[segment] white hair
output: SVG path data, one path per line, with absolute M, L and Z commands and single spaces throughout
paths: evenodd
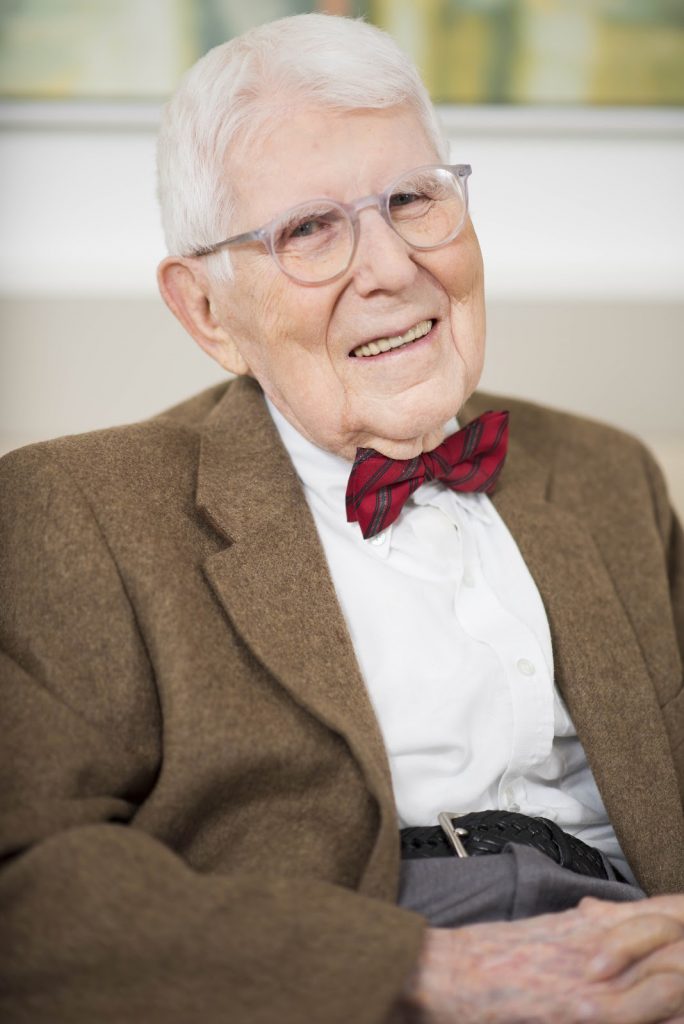
M 269 126 L 287 102 L 305 102 L 344 111 L 385 108 L 405 103 L 413 107 L 426 134 L 441 159 L 446 159 L 448 148 L 428 94 L 413 63 L 385 32 L 360 20 L 314 13 L 291 16 L 259 26 L 209 51 L 186 74 L 164 109 L 157 148 L 158 190 L 164 234 L 170 254 L 185 254 L 215 243 L 230 233 L 233 201 L 228 170 L 231 147 L 246 144 Z M 208 258 L 210 272 L 219 277 L 231 276 L 227 251 Z

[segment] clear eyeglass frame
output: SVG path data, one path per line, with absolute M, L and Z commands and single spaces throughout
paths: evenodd
M 359 238 L 359 215 L 362 210 L 370 208 L 376 209 L 388 225 L 410 248 L 422 251 L 431 251 L 445 246 L 456 238 L 466 221 L 468 212 L 468 195 L 467 180 L 473 170 L 469 164 L 431 164 L 418 167 L 402 173 L 381 193 L 367 195 L 347 204 L 326 198 L 314 199 L 290 208 L 260 228 L 234 235 L 208 246 L 197 248 L 184 255 L 194 258 L 211 255 L 225 248 L 235 247 L 257 242 L 263 244 L 280 270 L 291 279 L 300 284 L 315 286 L 329 283 L 336 280 L 345 274 L 353 261 Z M 346 263 L 332 274 L 314 280 L 299 277 L 285 267 L 279 257 L 275 243 L 277 230 L 285 222 L 292 220 L 299 210 L 307 210 L 317 203 L 338 210 L 348 222 L 351 229 L 352 242 Z M 392 220 L 390 202 L 400 182 L 418 173 L 442 170 L 451 174 L 462 191 L 463 199 L 463 212 L 460 221 L 446 237 L 435 244 L 421 245 L 406 240 Z

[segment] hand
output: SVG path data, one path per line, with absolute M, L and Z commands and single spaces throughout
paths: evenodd
M 684 1024 L 684 896 L 665 896 L 620 905 L 586 898 L 574 910 L 517 921 L 467 926 L 457 929 L 428 929 L 418 968 L 409 983 L 397 1021 L 437 1024 L 655 1024 Z

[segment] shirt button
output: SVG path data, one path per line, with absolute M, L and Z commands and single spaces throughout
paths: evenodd
M 464 585 L 468 587 L 474 587 L 476 584 L 475 577 L 473 573 L 470 568 L 465 568 L 463 574 L 462 580 Z
M 384 531 L 375 535 L 370 538 L 370 543 L 374 545 L 381 545 L 385 543 L 387 535 L 387 531 Z
M 533 676 L 536 672 L 535 665 L 527 659 L 522 658 L 517 661 L 516 666 L 517 670 L 523 675 L 529 677 Z

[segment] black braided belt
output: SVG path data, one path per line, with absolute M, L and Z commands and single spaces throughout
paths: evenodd
M 552 821 L 542 817 L 531 817 L 518 813 L 494 810 L 461 814 L 453 812 L 445 812 L 439 815 L 440 824 L 436 826 L 407 827 L 400 831 L 402 859 L 415 859 L 455 855 L 463 857 L 500 853 L 508 843 L 516 843 L 532 847 L 542 852 L 561 866 L 582 875 L 605 879 L 609 877 L 599 851 L 564 831 Z

